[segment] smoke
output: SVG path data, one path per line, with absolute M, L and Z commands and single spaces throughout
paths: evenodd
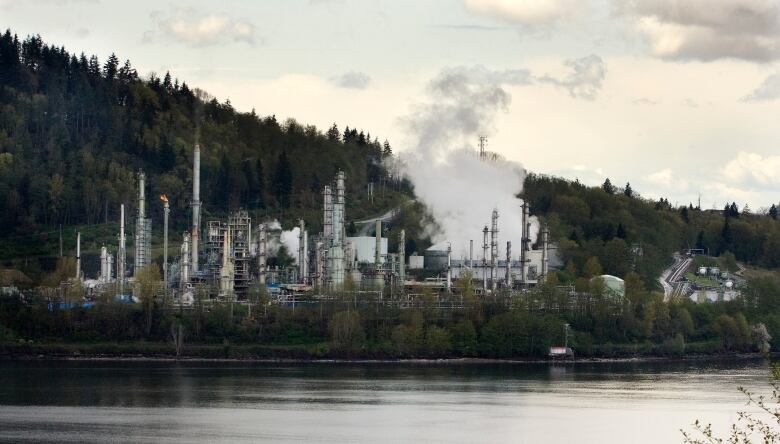
M 470 239 L 475 241 L 475 259 L 482 256 L 482 230 L 485 225 L 490 226 L 492 209 L 499 210 L 498 237 L 500 256 L 504 256 L 506 241 L 512 241 L 515 251 L 519 251 L 521 236 L 522 201 L 516 197 L 521 191 L 526 172 L 521 165 L 492 154 L 485 160 L 481 160 L 475 148 L 480 136 L 494 133 L 493 123 L 498 113 L 506 110 L 512 100 L 510 94 L 504 89 L 505 85 L 524 85 L 532 82 L 531 76 L 524 70 L 492 71 L 479 66 L 470 68 L 455 68 L 442 71 L 428 86 L 426 100 L 416 106 L 411 114 L 403 120 L 409 135 L 409 145 L 403 154 L 404 171 L 414 185 L 418 199 L 428 207 L 439 226 L 439 231 L 432 227 L 423 227 L 435 232 L 432 237 L 434 243 L 450 242 L 455 256 L 467 256 Z M 538 233 L 538 223 L 532 219 L 532 234 Z
M 294 260 L 296 264 L 298 260 L 298 255 L 300 227 L 295 227 L 291 230 L 283 230 L 279 221 L 274 219 L 270 221 L 265 222 L 267 227 L 267 257 L 277 257 L 281 248 L 284 247 L 287 252 Z

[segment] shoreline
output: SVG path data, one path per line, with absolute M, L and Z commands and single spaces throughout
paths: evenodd
M 177 357 L 173 356 L 116 355 L 97 354 L 93 355 L 67 355 L 52 353 L 18 354 L 0 354 L 0 361 L 60 361 L 83 362 L 147 362 L 170 363 L 236 363 L 259 364 L 326 364 L 383 365 L 390 364 L 443 366 L 458 365 L 562 365 L 644 363 L 677 363 L 711 361 L 746 361 L 764 359 L 772 359 L 780 357 L 780 353 L 761 354 L 756 352 L 754 353 L 717 354 L 695 354 L 679 356 L 643 356 L 621 357 L 588 357 L 564 359 L 526 358 L 405 358 L 392 359 L 338 358 L 215 358 L 192 356 Z

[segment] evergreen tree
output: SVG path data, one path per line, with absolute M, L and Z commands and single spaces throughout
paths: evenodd
M 768 212 L 768 214 L 772 219 L 777 220 L 778 216 L 778 209 L 776 205 L 774 204 L 772 204 L 769 209 Z
M 286 151 L 282 151 L 279 156 L 276 167 L 273 186 L 277 202 L 281 208 L 288 208 L 290 205 L 290 199 L 292 191 L 292 183 L 293 179 L 291 167 L 287 156 Z
M 624 190 L 624 195 L 630 198 L 633 197 L 633 191 L 630 184 L 631 183 L 627 183 Z
M 392 150 L 390 144 L 386 138 L 383 145 L 382 156 L 384 158 L 392 157 Z
M 107 81 L 112 82 L 116 77 L 118 72 L 118 68 L 119 60 L 116 55 L 112 53 L 107 60 L 103 68 L 103 75 Z
M 682 219 L 686 224 L 689 223 L 689 212 L 688 207 L 682 207 L 680 210 L 680 215 Z
M 622 239 L 626 239 L 627 235 L 625 228 L 622 223 L 619 223 L 617 229 L 616 233 L 616 237 Z
M 263 165 L 262 158 L 258 157 L 255 164 L 255 183 L 256 187 L 254 191 L 256 198 L 256 206 L 259 208 L 265 208 L 266 204 L 265 197 L 266 191 L 265 174 Z
M 733 236 L 731 228 L 729 223 L 729 219 L 726 219 L 721 233 L 722 243 L 721 247 L 720 252 L 732 250 L 733 240 Z
M 607 193 L 608 194 L 614 194 L 615 190 L 615 188 L 611 182 L 609 178 L 607 178 L 603 184 L 602 187 L 603 191 Z
M 335 122 L 334 122 L 332 126 L 330 127 L 326 133 L 328 140 L 333 141 L 338 141 L 340 137 L 340 132 Z

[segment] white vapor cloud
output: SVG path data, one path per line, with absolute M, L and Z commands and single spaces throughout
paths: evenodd
M 438 224 L 441 231 L 430 230 L 434 243 L 449 241 L 456 256 L 463 256 L 468 250 L 469 240 L 474 239 L 479 245 L 483 226 L 490 223 L 493 208 L 499 209 L 500 249 L 509 240 L 518 245 L 520 241 L 521 202 L 516 196 L 522 189 L 525 171 L 520 164 L 502 159 L 480 160 L 474 148 L 479 135 L 492 133 L 495 119 L 498 113 L 506 111 L 511 101 L 511 96 L 503 87 L 508 84 L 527 84 L 530 77 L 519 71 L 491 71 L 481 66 L 444 69 L 429 85 L 423 100 L 403 122 L 410 139 L 403 158 L 406 175 L 413 181 L 418 199 L 428 207 Z
M 602 59 L 596 55 L 591 55 L 580 59 L 568 60 L 564 64 L 573 71 L 563 79 L 557 79 L 548 75 L 542 77 L 538 80 L 543 83 L 549 83 L 567 89 L 570 95 L 575 98 L 579 98 L 589 100 L 594 100 L 601 89 L 603 81 L 606 75 L 606 66 Z
M 771 61 L 780 58 L 780 4 L 775 0 L 632 0 L 618 3 L 617 11 L 634 18 L 636 28 L 648 41 L 653 55 L 665 59 L 710 61 L 727 58 L 761 62 Z
M 372 80 L 370 76 L 362 72 L 350 71 L 335 77 L 331 78 L 331 82 L 338 87 L 350 89 L 364 89 L 368 87 Z
M 761 85 L 748 95 L 742 98 L 742 101 L 748 102 L 769 101 L 780 98 L 780 74 L 776 73 L 769 76 L 763 81 Z
M 526 0 L 522 1 L 512 0 L 465 0 L 464 4 L 467 10 L 474 13 L 502 21 L 524 25 L 530 27 L 540 27 L 550 25 L 566 14 L 571 5 L 569 1 L 563 0 Z
M 143 40 L 147 42 L 162 40 L 176 41 L 194 47 L 200 47 L 214 45 L 220 45 L 235 42 L 242 42 L 253 46 L 257 41 L 254 25 L 246 20 L 233 18 L 227 14 L 215 13 L 201 13 L 193 9 L 177 9 L 170 14 L 166 14 L 158 11 L 150 14 L 155 28 L 144 33 Z

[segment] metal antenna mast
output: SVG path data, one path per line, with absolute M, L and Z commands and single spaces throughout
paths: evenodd
M 485 160 L 487 156 L 485 146 L 486 148 L 487 141 L 487 137 L 485 136 L 479 136 L 479 156 L 480 160 Z

